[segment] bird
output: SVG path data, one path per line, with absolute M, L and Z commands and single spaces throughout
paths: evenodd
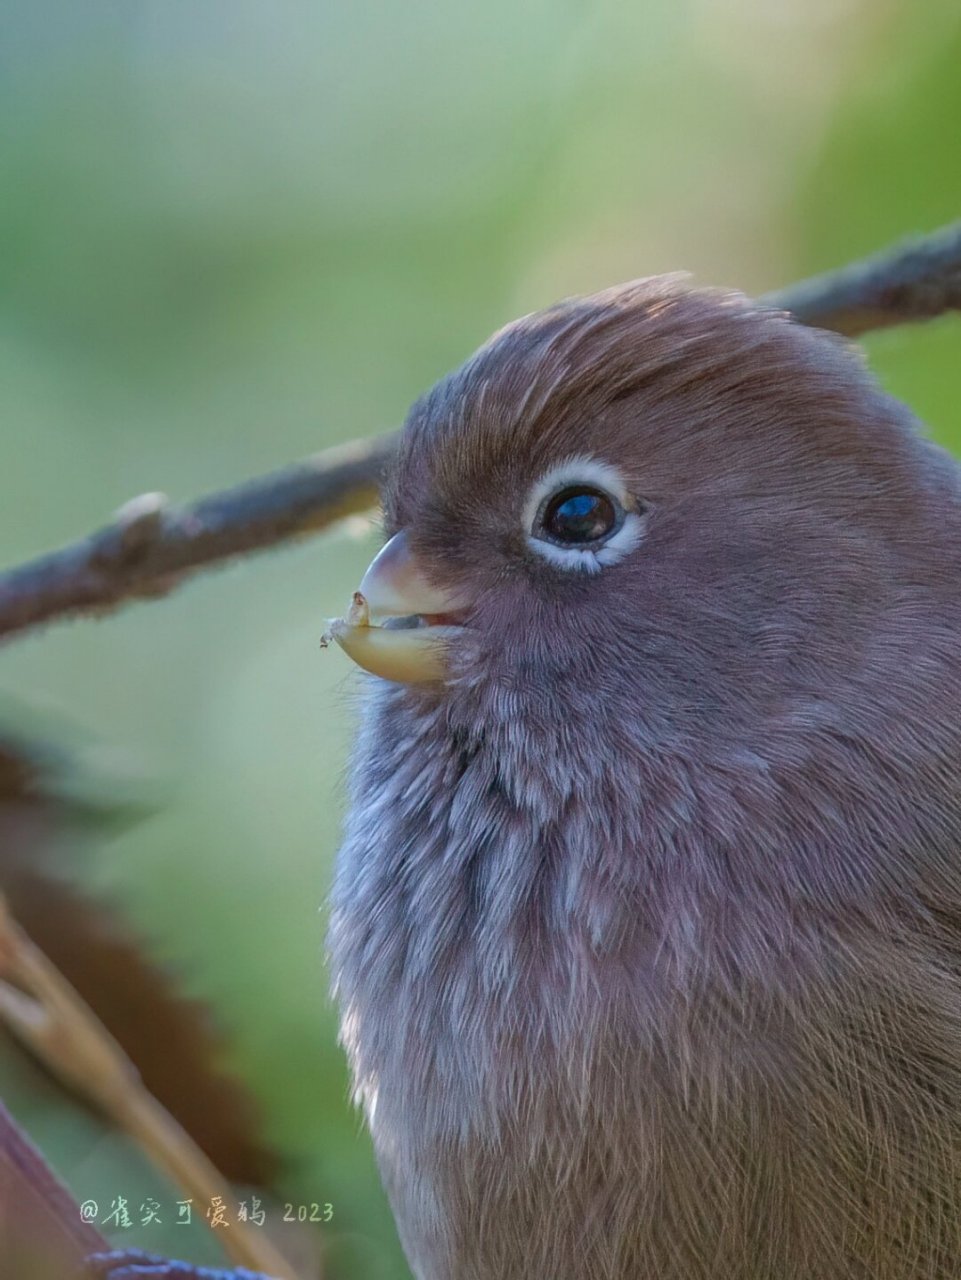
M 331 636 L 366 672 L 332 898 L 329 948 L 343 1044 L 406 1255 L 416 1280 L 945 1280 L 961 1271 L 961 470 L 900 402 L 884 392 L 853 345 L 748 298 L 669 275 L 637 281 L 528 315 L 502 329 L 412 408 L 384 492 L 384 543 Z
M 733 291 L 703 289 L 674 274 L 642 279 L 524 317 L 502 329 L 412 407 L 383 491 L 385 543 L 327 635 L 364 669 L 344 828 L 332 889 L 328 946 L 342 1041 L 404 1250 L 416 1280 L 947 1280 L 961 1273 L 961 467 L 879 383 L 855 346 Z M 97 1280 L 255 1280 L 126 1251 L 92 1261 Z

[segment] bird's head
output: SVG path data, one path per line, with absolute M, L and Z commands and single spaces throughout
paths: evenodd
M 412 698 L 450 698 L 459 690 L 488 690 L 508 709 L 553 696 L 612 711 L 629 706 L 653 734 L 713 726 L 727 730 L 805 696 L 825 699 L 858 668 L 862 651 L 932 519 L 927 492 L 945 483 L 943 465 L 914 430 L 906 410 L 881 392 L 848 345 L 735 294 L 693 289 L 677 276 L 639 281 L 523 318 L 505 328 L 412 408 L 385 495 L 387 543 L 366 574 L 353 618 L 335 628 L 336 639 L 363 667 L 409 687 Z

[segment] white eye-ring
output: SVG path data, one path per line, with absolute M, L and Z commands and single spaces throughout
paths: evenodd
M 629 494 L 622 476 L 611 464 L 585 456 L 569 458 L 552 468 L 533 486 L 524 508 L 524 524 L 528 545 L 551 563 L 566 570 L 594 573 L 619 561 L 637 546 L 643 533 L 643 521 L 638 502 Z

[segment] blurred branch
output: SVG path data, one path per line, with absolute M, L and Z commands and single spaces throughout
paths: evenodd
M 161 494 L 143 494 L 120 509 L 111 523 L 76 542 L 0 574 L 0 637 L 28 630 L 54 618 L 108 610 L 128 600 L 166 595 L 198 569 L 318 531 L 350 515 L 376 506 L 381 473 L 394 448 L 394 437 L 387 436 L 330 449 L 291 467 L 208 496 L 188 507 L 176 508 Z
M 771 306 L 790 311 L 800 322 L 853 337 L 878 329 L 937 316 L 945 312 L 961 309 L 961 221 L 928 236 L 911 239 L 881 253 L 844 268 L 823 274 L 762 298 Z
M 203 499 L 179 510 L 158 494 L 144 495 L 123 506 L 111 524 L 61 549 L 0 574 L 0 637 L 26 631 L 53 619 L 84 613 L 101 613 L 132 599 L 163 596 L 202 568 L 323 529 L 343 517 L 372 507 L 376 502 L 380 477 L 395 448 L 396 436 L 390 435 L 324 452 L 297 465 Z M 791 312 L 801 322 L 853 337 L 876 329 L 961 309 L 961 222 L 928 236 L 909 241 L 873 257 L 763 297 L 765 304 Z
M 145 1088 L 135 1068 L 111 1034 L 52 963 L 13 920 L 0 897 L 0 1020 L 69 1088 L 75 1090 L 126 1131 L 187 1196 L 209 1205 L 229 1192 L 229 1184 L 179 1124 Z M 296 1272 L 263 1233 L 235 1217 L 219 1237 L 231 1260 L 285 1280 L 297 1280 Z

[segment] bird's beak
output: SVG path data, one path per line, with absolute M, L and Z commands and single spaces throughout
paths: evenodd
M 463 602 L 428 582 L 409 546 L 405 530 L 390 539 L 368 567 L 346 617 L 332 621 L 321 642 L 325 647 L 333 638 L 357 664 L 376 675 L 400 683 L 442 683 L 447 672 L 447 650 L 462 629 L 455 617 Z

